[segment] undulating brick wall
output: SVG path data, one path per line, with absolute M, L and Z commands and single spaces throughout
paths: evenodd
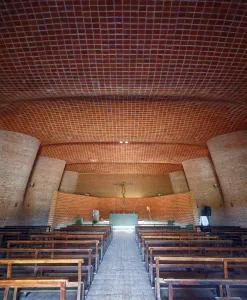
M 65 165 L 65 161 L 60 160 L 41 156 L 39 156 L 34 166 L 30 179 L 29 183 L 34 185 L 32 187 L 28 188 L 26 192 L 24 204 L 25 225 L 46 225 L 48 221 L 49 214 L 53 192 L 58 190 L 62 177 Z M 67 209 L 71 205 L 67 202 Z
M 76 193 L 76 189 L 79 176 L 79 174 L 78 172 L 68 171 L 64 171 L 63 175 L 59 189 L 60 192 L 75 194 Z
M 22 218 L 21 212 L 23 203 L 23 199 L 26 187 L 39 146 L 40 142 L 36 138 L 20 133 L 2 130 L 0 132 L 0 209 L 0 226 L 20 224 L 18 223 Z
M 108 219 L 110 213 L 114 211 L 118 213 L 122 213 L 122 206 L 123 200 L 120 198 L 102 198 L 79 195 L 75 195 L 58 192 L 54 192 L 53 196 L 49 219 L 49 224 L 55 227 L 59 227 L 68 224 L 74 223 L 76 216 L 80 216 L 86 221 L 92 221 L 92 211 L 97 208 L 100 212 L 100 216 L 104 219 Z M 162 221 L 175 220 L 177 224 L 185 225 L 188 224 L 198 224 L 198 220 L 195 200 L 192 193 L 189 193 L 169 195 L 165 196 L 145 198 L 126 198 L 126 213 L 135 211 L 139 215 L 139 219 L 144 220 L 148 220 L 149 218 L 146 208 L 148 205 L 151 209 L 151 216 L 152 220 Z
M 89 194 L 93 196 L 106 198 L 115 197 L 122 197 L 121 191 L 121 187 L 115 183 L 125 182 L 129 183 L 126 186 L 126 197 L 133 198 L 138 198 L 154 196 L 158 194 L 172 194 L 173 191 L 169 176 L 168 174 L 102 174 L 84 174 L 80 173 L 76 190 L 76 194 Z
M 182 163 L 183 165 L 186 176 L 190 190 L 194 192 L 198 208 L 198 214 L 201 215 L 204 206 L 211 206 L 212 210 L 212 216 L 210 217 L 210 221 L 212 225 L 222 225 L 222 222 L 224 222 L 224 204 L 220 187 L 214 168 L 212 161 L 209 157 L 205 157 L 201 158 L 198 158 L 185 161 Z
M 214 138 L 208 141 L 208 146 L 220 183 L 224 197 L 224 199 L 226 214 L 227 224 L 232 225 L 238 225 L 247 227 L 247 130 L 223 135 Z
M 186 178 L 184 171 L 178 171 L 170 173 L 169 174 L 169 175 L 171 182 L 174 194 L 185 193 L 189 191 L 189 189 Z

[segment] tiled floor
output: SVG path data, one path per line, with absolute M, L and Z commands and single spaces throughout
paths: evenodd
M 154 300 L 154 292 L 151 287 L 149 282 L 147 273 L 142 262 L 137 246 L 135 242 L 134 232 L 125 232 L 119 231 L 114 233 L 114 237 L 105 255 L 105 256 L 88 294 L 87 299 L 88 300 Z

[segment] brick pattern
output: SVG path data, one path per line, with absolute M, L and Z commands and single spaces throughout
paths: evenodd
M 206 141 L 212 137 L 233 131 L 246 129 L 247 125 L 247 113 L 246 106 L 227 103 L 213 103 L 189 100 L 171 101 L 165 99 L 151 100 L 130 98 L 122 99 L 115 97 L 113 101 L 106 98 L 101 100 L 97 99 L 88 100 L 74 99 L 73 101 L 57 99 L 56 101 L 43 101 L 16 103 L 1 110 L 1 127 L 5 129 L 19 131 L 39 138 L 42 142 L 41 155 L 64 160 L 69 164 L 90 163 L 154 163 L 181 164 L 182 161 L 197 157 L 203 157 L 208 155 Z M 129 144 L 121 144 L 118 142 L 128 140 Z M 76 171 L 71 164 L 68 170 Z
M 185 193 L 189 191 L 189 189 L 186 177 L 184 171 L 179 171 L 175 172 L 169 173 L 169 175 L 173 190 L 174 194 Z
M 64 161 L 41 156 L 39 156 L 34 166 L 29 182 L 35 185 L 32 187 L 28 188 L 25 196 L 24 209 L 24 213 L 25 219 L 22 221 L 27 225 L 46 225 L 48 221 L 52 197 L 52 193 L 58 190 L 62 177 L 65 165 Z
M 23 198 L 32 168 L 40 143 L 36 138 L 19 133 L 0 130 L 0 170 L 1 168 L 0 177 L 0 202 L 1 206 L 0 213 L 0 226 L 17 224 L 21 218 L 21 213 L 23 202 Z
M 130 163 L 132 164 L 124 163 L 83 163 L 81 164 L 66 164 L 65 169 L 71 171 L 82 173 L 89 173 L 112 174 L 163 174 L 175 171 L 181 170 L 183 169 L 182 164 L 174 164 L 152 163 Z
M 115 185 L 115 183 L 123 182 L 132 183 L 126 185 L 126 197 L 132 198 L 151 197 L 160 194 L 166 195 L 167 194 L 173 194 L 173 190 L 171 184 L 170 179 L 168 174 L 139 174 L 141 175 L 133 174 L 79 174 L 77 185 L 75 193 L 78 194 L 90 194 L 91 196 L 107 198 L 114 197 L 112 198 L 122 197 L 121 187 L 119 185 Z
M 1 31 L 2 48 L 1 64 L 2 70 L 1 101 L 5 102 L 63 96 L 134 95 L 147 95 L 184 96 L 240 102 L 246 101 L 247 88 L 245 80 L 246 71 L 246 39 L 247 5 L 245 1 L 212 0 L 186 1 L 114 1 L 110 0 L 100 1 L 95 0 L 85 1 L 27 1 L 14 0 L 10 1 L 1 1 L 1 25 L 4 30 Z
M 246 1 L 211 0 L 185 1 L 129 1 L 96 0 L 64 1 L 27 1 L 13 0 L 0 2 L 0 36 L 2 43 L 0 61 L 1 66 L 0 127 L 6 130 L 16 131 L 38 138 L 42 143 L 41 155 L 64 160 L 69 163 L 67 170 L 82 172 L 100 172 L 116 174 L 121 166 L 112 164 L 134 163 L 139 164 L 149 163 L 149 166 L 123 167 L 126 173 L 136 173 L 140 174 L 161 172 L 157 165 L 151 168 L 150 164 L 160 163 L 175 166 L 167 172 L 181 170 L 181 161 L 208 155 L 206 145 L 207 140 L 219 135 L 247 129 L 246 45 L 247 7 Z M 119 141 L 129 141 L 128 145 L 120 145 Z M 107 143 L 114 143 L 114 147 L 108 147 Z M 112 163 L 110 167 L 105 167 L 105 163 Z
M 103 97 L 84 99 L 79 98 L 71 99 L 47 99 L 39 101 L 19 102 L 8 105 L 1 109 L 1 117 L 2 127 L 7 130 L 18 131 L 37 137 L 43 145 L 70 143 L 113 143 L 119 146 L 120 151 L 124 152 L 123 147 L 128 145 L 119 145 L 120 141 L 129 141 L 129 146 L 133 143 L 155 143 L 201 145 L 205 147 L 207 141 L 211 138 L 222 134 L 245 129 L 247 125 L 247 120 L 246 104 L 236 104 L 224 102 L 211 102 L 198 99 L 173 99 L 158 97 L 148 98 L 142 97 L 116 97 L 109 98 Z M 48 151 L 52 153 L 59 152 L 59 145 L 44 149 L 42 155 L 48 155 Z
M 216 170 L 220 183 L 224 197 L 225 208 L 226 210 L 227 224 L 232 225 L 238 225 L 247 227 L 247 151 L 247 130 L 244 131 L 231 133 L 226 135 L 223 135 L 208 141 L 208 145 Z
M 188 158 L 192 158 L 208 154 L 208 151 L 206 147 L 191 145 L 165 144 L 135 143 L 126 144 L 112 143 L 89 143 L 84 144 L 69 144 L 45 146 L 41 150 L 41 154 L 50 157 L 56 157 L 64 160 L 68 163 L 66 164 L 95 162 L 102 163 L 120 162 L 125 163 L 160 163 L 181 164 L 182 161 Z
M 195 197 L 198 208 L 198 213 L 200 216 L 203 210 L 204 206 L 211 206 L 212 210 L 212 216 L 210 217 L 210 221 L 212 225 L 222 225 L 222 222 L 225 222 L 224 217 L 224 202 L 222 196 L 221 190 L 214 168 L 213 164 L 210 158 L 207 157 L 203 158 L 198 158 L 182 162 L 184 170 L 190 190 L 195 194 Z
M 101 198 L 56 192 L 53 193 L 53 197 L 49 220 L 49 224 L 55 227 L 58 227 L 62 225 L 75 222 L 76 216 L 81 216 L 86 221 L 92 221 L 92 209 L 98 209 L 102 218 L 104 219 L 108 219 L 110 213 L 114 211 L 122 213 L 123 201 L 121 198 Z M 180 194 L 146 198 L 126 198 L 126 212 L 131 212 L 135 211 L 139 214 L 139 219 L 148 220 L 149 218 L 146 208 L 148 205 L 151 209 L 151 214 L 152 220 L 161 221 L 167 221 L 168 219 L 172 219 L 176 221 L 176 223 L 184 225 L 189 223 L 198 224 L 198 217 L 196 211 L 196 204 L 192 194 L 190 193 L 183 193 L 185 194 Z M 70 208 L 68 211 L 68 202 L 70 204 Z
M 61 182 L 59 189 L 60 192 L 68 193 L 72 193 L 72 194 L 76 193 L 76 188 L 79 176 L 79 173 L 77 172 L 68 171 L 64 171 Z

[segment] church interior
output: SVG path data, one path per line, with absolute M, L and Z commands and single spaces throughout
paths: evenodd
M 41 0 L 3 0 L 0 4 L 0 149 L 0 299 L 53 300 L 201 300 L 247 300 L 247 2 L 220 0 L 156 0 Z

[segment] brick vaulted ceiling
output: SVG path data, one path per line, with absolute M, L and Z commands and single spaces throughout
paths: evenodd
M 229 132 L 247 129 L 247 1 L 176 1 L 84 0 L 44 0 L 40 1 L 13 0 L 0 2 L 0 32 L 1 36 L 0 73 L 1 128 L 8 130 L 17 131 L 37 137 L 41 142 L 40 154 L 66 160 L 68 170 L 90 173 L 162 173 L 180 170 L 182 160 L 208 155 L 206 141 L 212 137 Z

